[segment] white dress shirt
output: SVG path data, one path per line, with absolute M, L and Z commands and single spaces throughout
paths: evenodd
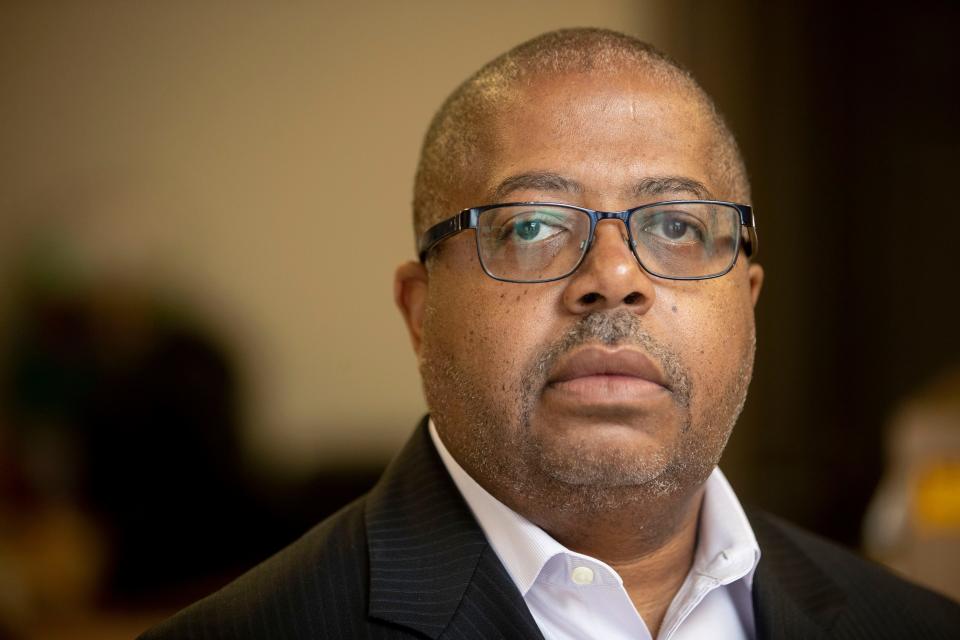
M 430 435 L 444 464 L 527 605 L 546 640 L 580 640 L 590 638 L 609 640 L 652 640 L 651 633 L 633 605 L 617 572 L 604 562 L 568 549 L 539 528 L 496 499 L 470 477 L 445 448 L 431 420 L 429 426 Z M 691 569 L 668 609 L 657 637 L 661 640 L 726 639 L 735 640 L 755 638 L 751 593 L 753 575 L 760 556 L 759 546 L 740 504 L 718 467 L 707 479 L 699 521 L 698 544 Z

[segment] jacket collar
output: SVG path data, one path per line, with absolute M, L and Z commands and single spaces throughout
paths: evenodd
M 762 550 L 762 556 L 755 575 L 753 595 L 757 640 L 778 639 L 811 639 L 831 637 L 830 630 L 845 604 L 846 597 L 842 590 L 790 536 L 791 527 L 766 514 L 750 510 L 748 515 Z
M 525 604 L 446 471 L 430 440 L 425 418 L 412 438 L 386 471 L 368 498 L 365 511 L 370 567 L 370 589 L 369 614 L 373 617 L 413 629 L 431 638 L 437 638 L 446 630 L 450 636 L 465 635 L 457 631 L 489 630 L 487 634 L 515 638 L 543 638 Z

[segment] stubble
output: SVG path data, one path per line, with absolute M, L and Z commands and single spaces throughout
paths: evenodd
M 638 315 L 623 309 L 588 314 L 558 339 L 544 346 L 522 369 L 513 393 L 501 383 L 499 395 L 496 381 L 484 381 L 474 363 L 457 361 L 450 349 L 425 341 L 421 368 L 428 405 L 444 443 L 461 465 L 485 488 L 502 499 L 508 495 L 521 496 L 547 509 L 587 513 L 608 512 L 639 502 L 663 497 L 701 485 L 717 462 L 744 401 L 752 370 L 753 352 L 752 341 L 720 398 L 713 399 L 714 408 L 699 425 L 692 424 L 691 399 L 694 395 L 692 376 L 679 355 L 645 331 Z M 665 377 L 680 426 L 674 446 L 656 448 L 641 457 L 628 449 L 596 447 L 584 442 L 564 442 L 562 446 L 532 427 L 535 411 L 552 369 L 561 357 L 587 344 L 635 347 L 658 364 Z

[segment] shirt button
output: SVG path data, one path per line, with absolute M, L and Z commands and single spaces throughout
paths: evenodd
M 574 583 L 578 585 L 588 585 L 593 583 L 594 579 L 594 571 L 588 567 L 582 566 L 578 566 L 572 570 L 571 578 Z

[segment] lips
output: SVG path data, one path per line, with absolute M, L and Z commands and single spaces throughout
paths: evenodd
M 550 374 L 548 385 L 556 387 L 567 388 L 592 382 L 605 382 L 609 383 L 619 381 L 637 383 L 651 383 L 665 389 L 669 389 L 669 385 L 663 373 L 648 357 L 638 350 L 630 348 L 611 349 L 594 346 L 583 348 L 561 358 Z

